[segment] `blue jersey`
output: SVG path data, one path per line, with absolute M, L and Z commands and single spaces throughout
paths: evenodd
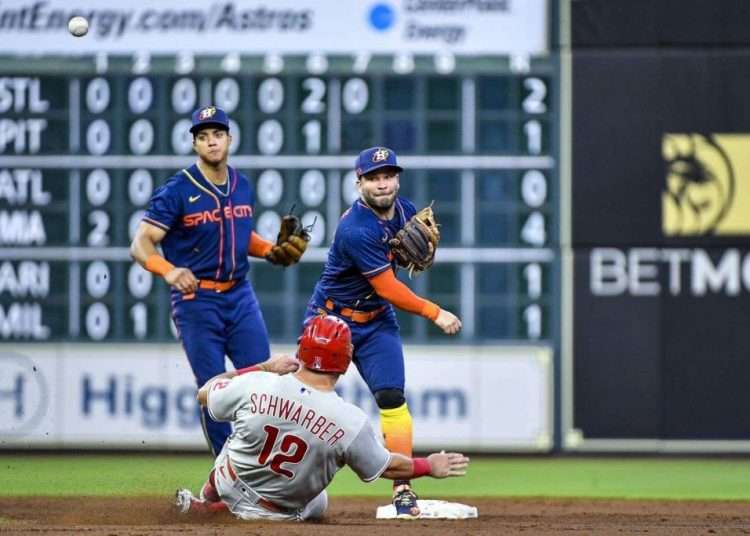
M 416 212 L 415 206 L 405 198 L 397 197 L 395 201 L 395 215 L 390 221 L 383 220 L 361 200 L 357 200 L 343 215 L 337 228 L 322 275 L 315 288 L 313 299 L 318 305 L 322 305 L 326 299 L 331 299 L 338 305 L 366 311 L 375 309 L 389 303 L 376 294 L 368 279 L 387 270 L 396 270 L 396 265 L 388 242 Z
M 245 279 L 249 267 L 248 254 L 248 245 L 253 226 L 253 210 L 255 195 L 246 177 L 229 166 L 227 183 L 218 187 L 203 176 L 196 164 L 170 177 L 167 182 L 154 192 L 143 220 L 168 232 L 161 243 L 165 258 L 177 267 L 188 267 L 198 279 L 224 280 Z

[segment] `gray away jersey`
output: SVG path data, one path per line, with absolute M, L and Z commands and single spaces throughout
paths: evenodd
M 361 409 L 343 400 L 334 392 L 317 391 L 303 384 L 292 374 L 281 376 L 264 372 L 251 372 L 231 379 L 215 381 L 208 394 L 208 411 L 215 421 L 234 421 L 234 431 L 228 440 L 225 448 L 240 478 L 264 498 L 288 509 L 301 508 L 328 486 L 337 471 L 348 464 L 363 481 L 370 481 L 379 477 L 389 464 L 390 456 Z

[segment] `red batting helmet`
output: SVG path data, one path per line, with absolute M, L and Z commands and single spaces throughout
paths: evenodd
M 305 325 L 303 333 L 298 342 L 297 356 L 307 369 L 320 372 L 345 373 L 352 359 L 353 349 L 350 329 L 346 323 L 337 317 L 331 315 L 323 316 L 316 316 Z

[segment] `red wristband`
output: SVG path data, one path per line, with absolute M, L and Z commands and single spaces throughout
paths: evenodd
M 260 365 L 254 365 L 252 366 L 239 369 L 236 370 L 237 374 L 237 375 L 241 375 L 247 373 L 259 371 L 263 371 L 263 370 Z
M 424 476 L 429 476 L 431 473 L 431 466 L 430 461 L 426 458 L 413 458 L 413 473 L 412 478 L 418 478 Z

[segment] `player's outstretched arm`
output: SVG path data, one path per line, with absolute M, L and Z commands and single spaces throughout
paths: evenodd
M 429 476 L 436 478 L 456 477 L 465 475 L 469 464 L 469 458 L 459 453 L 446 453 L 442 452 L 430 454 L 427 458 L 411 458 L 395 453 L 391 453 L 391 460 L 388 467 L 381 476 L 385 478 L 396 480 L 417 478 L 424 476 Z
M 446 334 L 453 335 L 459 332 L 462 326 L 460 319 L 452 313 L 425 299 L 418 296 L 407 286 L 396 278 L 392 270 L 386 270 L 367 280 L 379 296 L 393 304 L 397 308 L 422 316 L 431 320 Z
M 157 253 L 156 247 L 166 235 L 166 231 L 144 221 L 140 223 L 130 247 L 130 254 L 132 258 L 147 270 L 163 277 L 168 284 L 183 293 L 192 293 L 197 289 L 198 281 L 189 268 L 177 268 Z

